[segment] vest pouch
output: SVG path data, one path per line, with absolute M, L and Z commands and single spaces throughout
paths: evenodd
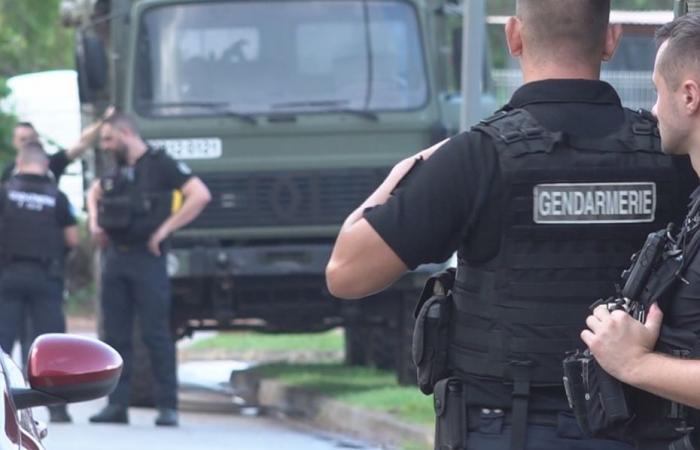
M 595 437 L 604 437 L 613 438 L 619 436 L 625 432 L 633 418 L 629 406 L 624 386 L 621 382 L 611 376 L 600 367 L 594 358 L 590 358 L 588 362 L 583 365 L 583 380 L 586 393 L 586 401 L 587 421 L 591 434 Z
M 460 379 L 454 377 L 441 380 L 435 385 L 434 400 L 434 405 L 436 418 L 435 439 L 435 450 L 464 450 L 466 447 L 468 428 L 467 419 L 468 421 L 464 384 Z
M 117 231 L 126 230 L 131 225 L 132 219 L 132 206 L 129 196 L 124 195 L 118 196 L 104 196 L 98 202 L 97 206 L 98 210 L 97 219 L 98 225 L 106 231 Z
M 588 422 L 586 398 L 586 389 L 583 376 L 584 370 L 584 365 L 589 364 L 591 359 L 578 351 L 574 351 L 569 353 L 563 361 L 563 382 L 569 406 L 573 412 L 580 429 L 587 437 L 592 435 Z
M 449 345 L 449 333 L 452 304 L 452 295 L 434 295 L 424 302 L 417 316 L 414 328 L 412 351 L 413 360 L 417 368 L 417 382 L 420 389 L 426 395 L 431 394 L 436 383 L 440 380 L 447 377 L 447 356 Z

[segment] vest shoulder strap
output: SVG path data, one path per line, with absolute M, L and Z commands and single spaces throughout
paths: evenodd
M 480 132 L 489 136 L 498 150 L 506 151 L 510 154 L 516 154 L 540 152 L 551 152 L 557 142 L 561 140 L 562 132 L 553 132 L 546 129 L 525 109 L 513 109 L 511 110 L 501 110 L 472 127 L 472 131 Z

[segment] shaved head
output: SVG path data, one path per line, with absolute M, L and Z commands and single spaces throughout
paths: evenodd
M 110 125 L 122 131 L 127 131 L 133 134 L 138 134 L 139 131 L 134 121 L 127 115 L 119 112 L 114 112 L 110 117 L 106 118 L 103 122 L 105 124 Z
M 698 75 L 700 71 L 700 13 L 684 15 L 665 25 L 658 30 L 656 34 L 657 45 L 660 47 L 666 43 L 665 52 L 659 52 L 660 56 L 657 62 L 658 70 L 673 91 L 677 90 L 682 82 L 687 77 L 693 77 L 700 81 Z
M 23 166 L 30 164 L 48 165 L 48 157 L 42 145 L 37 141 L 29 141 L 20 150 L 16 159 L 18 165 Z
M 610 7 L 610 0 L 517 0 L 517 16 L 523 23 L 523 40 L 532 53 L 551 60 L 553 56 L 588 62 L 599 63 L 605 46 L 607 29 L 609 23 Z

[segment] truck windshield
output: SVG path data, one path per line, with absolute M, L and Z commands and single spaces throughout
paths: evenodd
M 306 1 L 265 1 L 194 3 L 162 6 L 146 9 L 140 22 L 135 74 L 135 105 L 140 114 L 154 116 L 184 116 L 222 114 L 210 104 L 225 104 L 229 110 L 242 114 L 258 114 L 312 112 L 351 112 L 418 109 L 427 101 L 428 92 L 421 39 L 415 11 L 409 3 L 389 0 L 351 1 Z

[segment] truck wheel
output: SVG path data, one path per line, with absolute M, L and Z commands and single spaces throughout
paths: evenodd
M 396 362 L 397 347 L 399 343 L 396 324 L 388 323 L 381 324 L 371 324 L 369 336 L 370 338 L 369 346 L 370 354 L 370 365 L 379 369 L 393 371 L 396 367 Z
M 415 295 L 408 296 L 404 295 L 401 302 L 400 313 L 400 318 L 397 336 L 398 334 L 399 344 L 396 348 L 396 359 L 397 363 L 396 368 L 397 379 L 400 384 L 407 385 L 417 385 L 417 379 L 416 368 L 412 356 L 412 339 L 415 320 L 413 313 L 415 307 L 416 299 Z
M 344 361 L 345 365 L 354 366 L 364 366 L 368 365 L 368 358 L 367 345 L 368 343 L 366 327 L 360 324 L 347 324 L 344 329 L 344 342 L 345 352 Z

